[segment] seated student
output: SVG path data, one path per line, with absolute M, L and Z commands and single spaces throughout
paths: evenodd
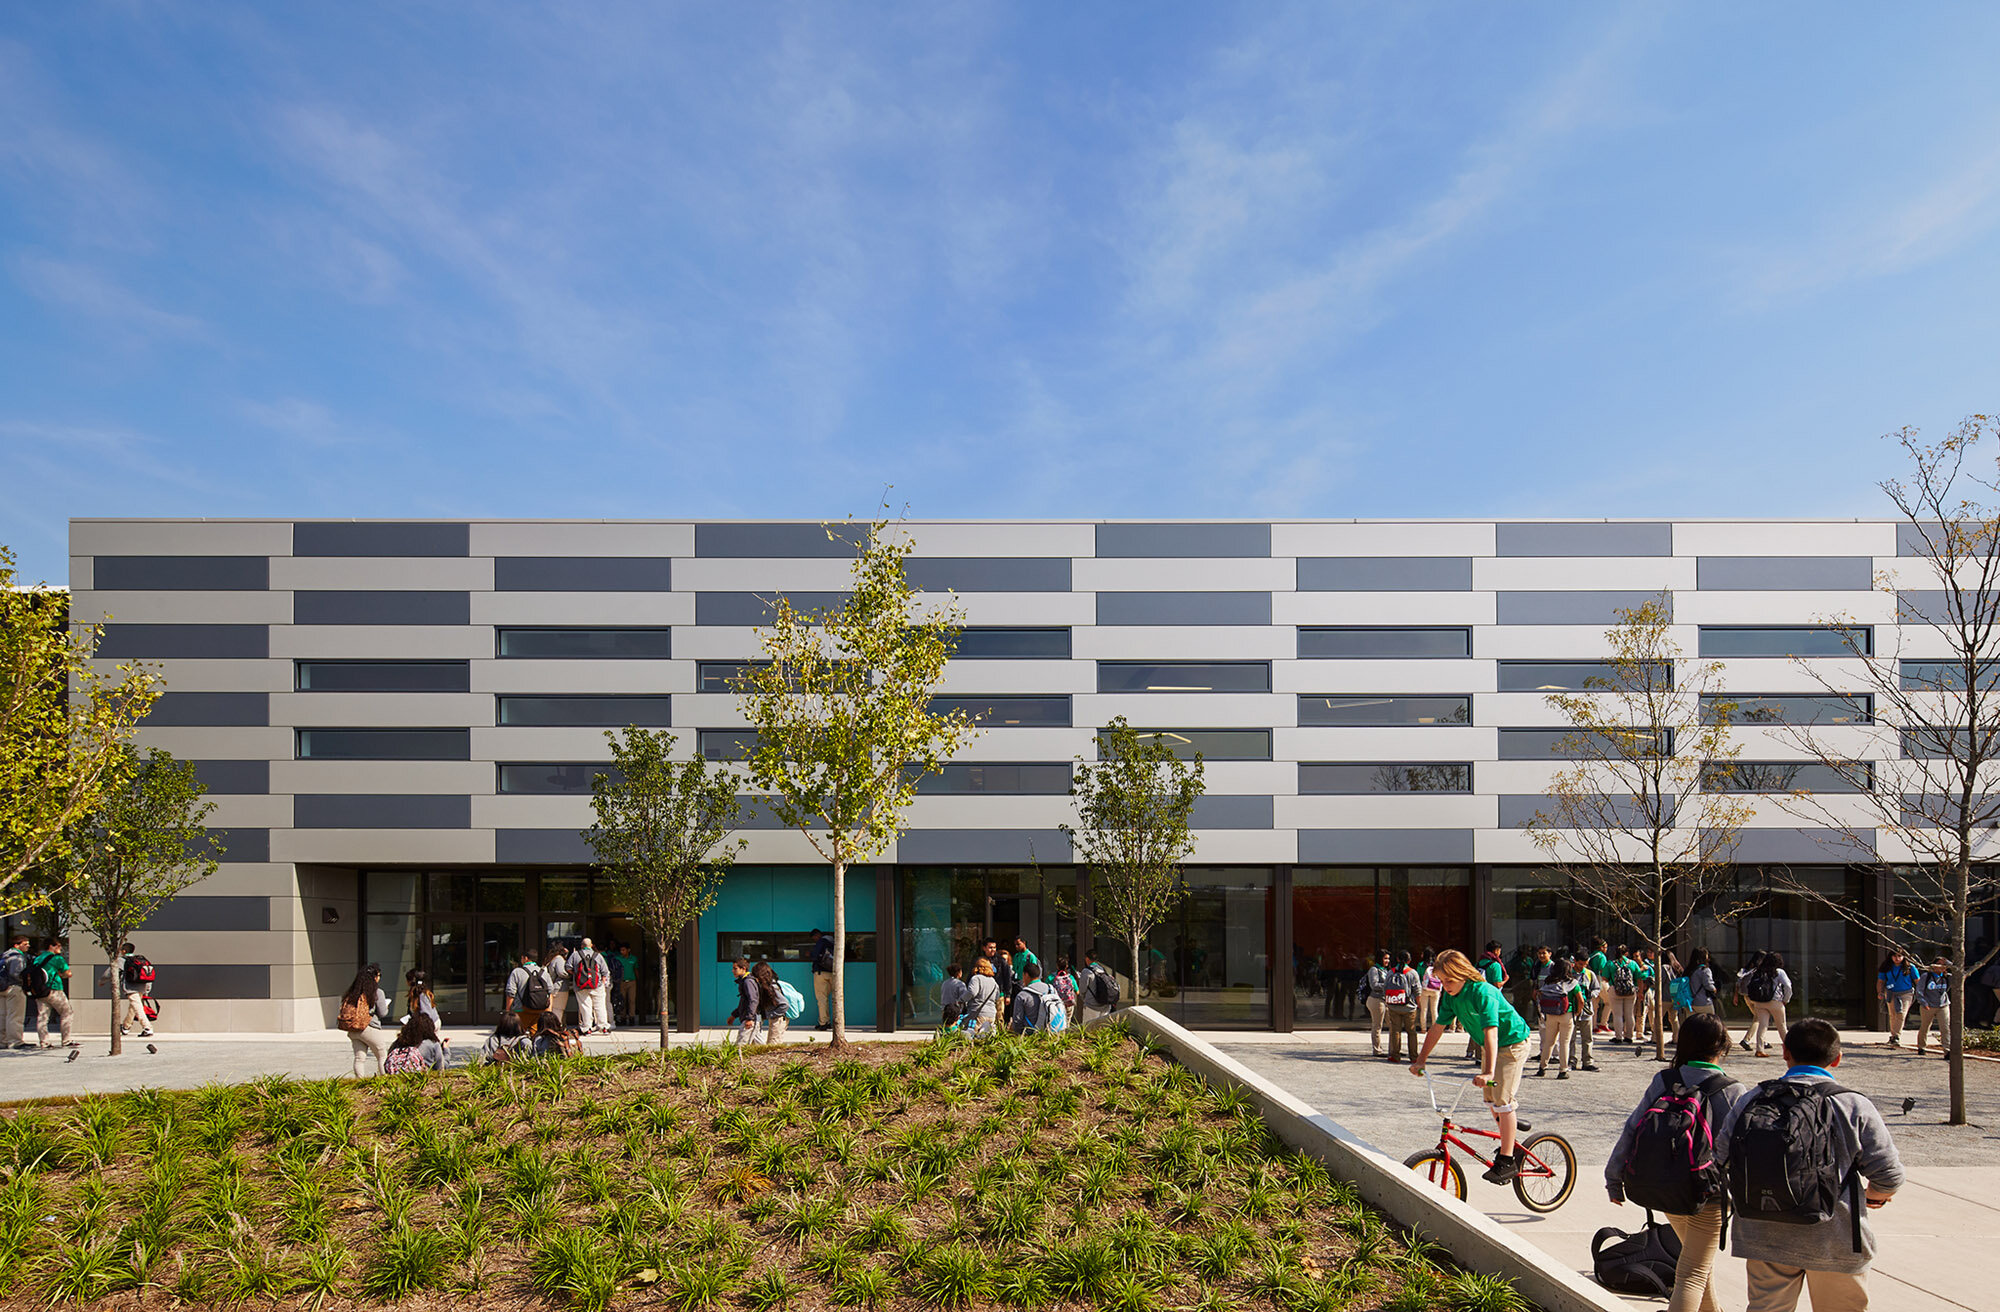
M 381 1062 L 382 1074 L 422 1070 L 443 1070 L 446 1064 L 445 1046 L 429 1016 L 419 1012 L 409 1016 Z
M 581 1034 L 563 1025 L 552 1012 L 543 1018 L 534 1038 L 533 1055 L 540 1057 L 558 1057 L 574 1055 L 582 1051 Z
M 510 1013 L 502 1016 L 497 1022 L 493 1033 L 485 1040 L 482 1050 L 482 1061 L 488 1064 L 500 1064 L 533 1054 L 533 1038 L 524 1032 L 519 1017 Z

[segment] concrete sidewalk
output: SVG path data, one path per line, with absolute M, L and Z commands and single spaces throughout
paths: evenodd
M 1935 1057 L 1920 1064 L 1907 1052 L 1878 1047 L 1882 1035 L 1845 1034 L 1841 1081 L 1877 1100 L 1904 1156 L 1909 1179 L 1892 1204 L 1870 1215 L 1881 1248 L 1870 1280 L 1871 1306 L 1884 1312 L 1982 1312 L 2000 1306 L 1994 1276 L 2000 1245 L 2000 1066 L 1968 1063 L 1969 1114 L 1975 1125 L 1953 1129 L 1943 1125 L 1945 1069 Z M 1470 1171 L 1470 1202 L 1581 1272 L 1590 1271 L 1590 1240 L 1602 1225 L 1633 1231 L 1643 1222 L 1642 1211 L 1609 1203 L 1602 1185 L 1604 1165 L 1620 1126 L 1657 1068 L 1651 1060 L 1599 1044 L 1599 1073 L 1575 1073 L 1566 1081 L 1530 1078 L 1523 1082 L 1522 1111 L 1537 1128 L 1562 1132 L 1578 1153 L 1580 1177 L 1573 1197 L 1555 1214 L 1540 1217 L 1523 1209 L 1512 1191 L 1488 1185 Z M 1366 1033 L 1338 1032 L 1264 1036 L 1217 1036 L 1211 1040 L 1244 1065 L 1297 1094 L 1398 1160 L 1436 1142 L 1438 1125 L 1419 1080 L 1370 1056 Z M 1462 1059 L 1463 1039 L 1448 1035 L 1432 1058 L 1431 1074 L 1442 1100 L 1448 1100 L 1474 1068 Z M 1747 1302 L 1745 1263 L 1727 1256 L 1718 1262 L 1718 1295 L 1725 1312 L 1738 1312 Z M 1738 1051 L 1728 1066 L 1746 1082 L 1782 1073 L 1779 1060 L 1757 1061 Z M 1480 1123 L 1475 1091 L 1460 1106 L 1461 1120 Z M 1899 1114 L 1903 1097 L 1918 1099 L 1910 1116 Z M 1633 1299 L 1632 1306 L 1657 1309 L 1658 1300 Z

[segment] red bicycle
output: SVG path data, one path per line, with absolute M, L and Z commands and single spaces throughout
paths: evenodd
M 1545 1132 L 1521 1139 L 1517 1145 L 1522 1153 L 1520 1170 L 1511 1183 L 1522 1205 L 1536 1213 L 1551 1213 L 1566 1201 L 1574 1189 L 1577 1159 L 1572 1146 L 1558 1134 Z M 1460 1138 L 1461 1134 L 1498 1143 L 1499 1133 L 1459 1124 L 1453 1120 L 1466 1088 L 1474 1087 L 1468 1079 L 1448 1109 L 1439 1107 L 1429 1073 L 1423 1076 L 1433 1110 L 1443 1118 L 1438 1146 L 1412 1154 L 1403 1165 L 1419 1172 L 1429 1183 L 1453 1193 L 1461 1201 L 1468 1199 L 1466 1173 L 1450 1154 L 1453 1147 L 1477 1160 L 1483 1168 L 1492 1166 L 1493 1158 Z M 1531 1128 L 1522 1122 L 1520 1130 Z

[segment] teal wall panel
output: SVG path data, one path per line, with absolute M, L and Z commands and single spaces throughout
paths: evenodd
M 723 934 L 767 932 L 804 933 L 816 927 L 831 930 L 833 918 L 833 883 L 828 866 L 737 867 L 726 877 L 715 904 L 698 922 L 701 989 L 700 1023 L 706 1027 L 723 1026 L 736 1005 L 737 989 L 729 962 L 719 958 L 718 939 Z M 853 1026 L 873 1026 L 876 1018 L 876 964 L 849 962 L 846 975 L 846 1021 Z M 864 866 L 847 872 L 847 927 L 850 934 L 875 930 L 876 871 Z M 806 1000 L 806 1012 L 798 1024 L 810 1026 L 818 1022 L 809 961 L 772 963 L 779 976 L 797 987 Z

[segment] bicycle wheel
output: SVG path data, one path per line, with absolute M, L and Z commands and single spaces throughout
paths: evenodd
M 1550 1213 L 1565 1203 L 1575 1187 L 1576 1156 L 1570 1144 L 1558 1134 L 1546 1132 L 1530 1137 L 1519 1146 L 1526 1153 L 1522 1160 L 1522 1172 L 1513 1180 L 1514 1190 L 1523 1205 L 1537 1213 Z
M 1444 1156 L 1440 1150 L 1434 1148 L 1415 1153 L 1405 1159 L 1404 1165 L 1418 1172 L 1431 1184 L 1450 1192 L 1462 1202 L 1467 1199 L 1467 1188 L 1465 1176 L 1458 1164 Z

